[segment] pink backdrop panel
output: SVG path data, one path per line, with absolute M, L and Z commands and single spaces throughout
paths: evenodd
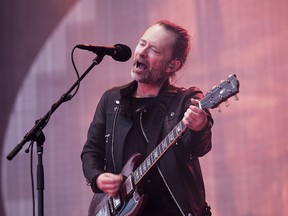
M 70 57 L 71 50 L 76 44 L 87 43 L 111 46 L 117 43 L 127 44 L 133 51 L 137 41 L 145 29 L 159 19 L 168 19 L 181 25 L 189 30 L 193 39 L 193 49 L 185 66 L 180 73 L 176 85 L 187 87 L 196 85 L 206 92 L 230 74 L 236 74 L 240 82 L 239 101 L 229 100 L 230 106 L 221 105 L 221 114 L 216 110 L 211 111 L 215 121 L 213 129 L 213 147 L 211 152 L 201 159 L 202 169 L 206 186 L 207 200 L 212 207 L 213 215 L 219 216 L 226 215 L 244 216 L 273 215 L 288 215 L 288 208 L 286 204 L 288 199 L 288 152 L 286 123 L 288 119 L 286 112 L 288 106 L 287 69 L 288 44 L 287 14 L 288 2 L 284 0 L 261 0 L 200 1 L 183 0 L 133 1 L 126 0 L 120 1 L 89 1 L 76 2 L 53 30 L 34 59 L 19 90 L 9 117 L 3 145 L 1 183 L 3 204 L 7 215 L 11 216 L 22 215 L 32 215 L 31 183 L 29 169 L 30 157 L 22 151 L 11 161 L 7 161 L 6 156 L 10 151 L 23 137 L 33 125 L 35 120 L 43 116 L 48 110 L 75 81 L 76 77 L 74 73 Z M 132 59 L 124 63 L 116 62 L 107 55 L 101 64 L 95 67 L 82 82 L 79 92 L 73 100 L 62 105 L 52 116 L 44 132 L 46 136 L 43 161 L 45 172 L 45 215 L 86 215 L 92 194 L 84 179 L 81 168 L 80 155 L 86 136 L 87 130 L 101 95 L 107 89 L 130 81 L 130 70 Z M 92 62 L 94 54 L 76 49 L 75 60 L 80 73 L 84 72 Z M 35 153 L 34 158 L 34 166 L 36 174 L 37 157 Z

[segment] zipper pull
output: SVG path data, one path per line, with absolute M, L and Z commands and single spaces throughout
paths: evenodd
M 109 141 L 110 133 L 105 135 L 105 139 L 106 145 Z

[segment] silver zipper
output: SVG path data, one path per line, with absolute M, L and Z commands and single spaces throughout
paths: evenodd
M 120 102 L 121 101 L 117 100 L 114 102 L 119 106 L 117 106 L 113 109 L 116 111 L 115 116 L 113 122 L 112 130 L 111 145 L 112 160 L 114 171 L 115 173 L 116 171 L 116 167 L 114 155 L 114 141 L 115 133 L 116 123 L 120 108 Z
M 168 185 L 163 175 L 162 174 L 161 170 L 160 169 L 158 166 L 159 165 L 156 165 L 157 169 L 158 170 L 160 175 L 164 182 L 169 192 L 173 199 L 180 211 L 183 216 L 185 216 L 185 215 L 180 206 L 175 198 Z
M 185 216 L 185 215 L 182 210 L 180 206 L 172 193 L 169 187 L 162 174 L 158 166 L 156 165 L 159 172 L 168 190 L 177 206 L 181 212 L 183 216 Z M 140 114 L 140 125 L 142 133 L 143 134 L 145 139 L 148 144 L 149 142 L 149 141 L 145 133 L 142 123 L 142 116 L 144 111 L 145 113 L 145 108 Z
M 149 143 L 149 141 L 145 133 L 144 128 L 142 122 L 143 112 L 145 112 L 145 108 L 142 112 L 141 110 L 140 117 L 140 123 L 141 131 L 147 143 Z

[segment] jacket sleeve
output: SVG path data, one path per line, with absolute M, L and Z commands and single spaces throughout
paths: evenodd
M 105 112 L 106 108 L 105 107 L 105 102 L 107 97 L 104 93 L 97 106 L 93 119 L 91 123 L 88 131 L 86 143 L 84 144 L 83 149 L 81 154 L 82 166 L 84 175 L 88 183 L 92 188 L 93 192 L 98 193 L 96 192 L 101 192 L 96 185 L 96 177 L 105 171 L 105 131 L 106 125 L 105 117 L 106 119 Z
M 183 142 L 185 146 L 188 150 L 188 152 L 194 156 L 201 157 L 208 153 L 211 149 L 212 148 L 212 144 L 211 140 L 212 134 L 211 129 L 212 125 L 210 120 L 208 120 L 209 122 L 205 128 L 206 129 L 198 132 L 193 131 L 189 129 L 183 134 L 182 139 Z
M 211 129 L 213 124 L 213 119 L 209 110 L 205 110 L 206 113 L 207 111 L 207 116 L 208 120 L 207 125 L 200 131 L 195 131 L 188 129 L 183 133 L 182 137 L 182 141 L 187 151 L 188 152 L 194 156 L 200 157 L 203 156 L 211 150 L 212 146 L 212 133 Z M 189 96 L 185 98 L 183 109 L 184 113 L 191 104 L 191 102 L 190 98 L 192 98 L 200 100 L 204 97 L 203 93 L 198 89 L 197 88 L 193 88 L 193 90 L 191 89 L 187 91 L 187 92 Z

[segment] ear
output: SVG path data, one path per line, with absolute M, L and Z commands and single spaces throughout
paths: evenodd
M 166 72 L 171 73 L 173 73 L 179 70 L 182 66 L 182 62 L 178 59 L 175 59 L 171 61 L 168 65 L 166 69 Z

